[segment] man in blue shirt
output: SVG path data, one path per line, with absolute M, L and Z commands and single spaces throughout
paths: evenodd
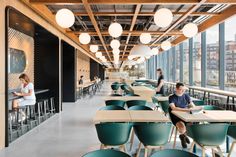
M 181 144 L 183 148 L 187 148 L 187 142 L 188 144 L 190 143 L 189 139 L 186 135 L 186 129 L 185 122 L 184 122 L 179 118 L 170 112 L 173 111 L 171 110 L 178 111 L 189 112 L 194 109 L 193 107 L 195 106 L 191 99 L 189 95 L 185 93 L 186 88 L 184 84 L 179 82 L 180 83 L 176 83 L 176 90 L 174 94 L 170 96 L 169 97 L 169 103 L 170 107 L 169 108 L 169 112 L 172 123 L 176 126 L 178 131 L 181 134 L 179 135 L 181 142 Z M 198 109 L 200 108 L 195 108 Z

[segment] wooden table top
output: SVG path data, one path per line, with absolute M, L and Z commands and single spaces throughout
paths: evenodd
M 228 111 L 216 110 L 208 110 L 203 112 L 206 112 L 204 113 L 200 112 L 202 113 L 191 114 L 187 112 L 177 111 L 172 111 L 172 113 L 181 119 L 186 122 L 236 122 L 236 112 L 232 111 Z
M 141 97 L 137 96 L 106 96 L 108 97 L 104 97 L 105 102 L 107 100 L 121 100 L 125 101 L 134 100 L 145 100 Z
M 159 111 L 140 111 L 122 110 L 100 110 L 98 111 L 97 111 L 95 116 L 93 120 L 95 122 L 93 123 L 108 122 L 170 122 L 169 118 L 165 116 Z
M 165 101 L 169 100 L 169 96 L 155 96 L 155 98 L 159 101 Z M 202 101 L 199 99 L 191 97 L 191 100 L 194 101 Z

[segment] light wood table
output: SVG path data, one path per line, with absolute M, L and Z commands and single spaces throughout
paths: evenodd
M 191 114 L 187 112 L 176 111 L 172 111 L 172 113 L 181 119 L 186 122 L 236 122 L 236 112 L 232 111 L 225 111 L 219 110 L 216 110 L 212 111 L 203 111 L 206 113 L 201 113 Z
M 134 100 L 145 100 L 141 97 L 137 96 L 106 96 L 108 97 L 104 97 L 105 102 L 107 100 L 121 100 L 125 101 Z
M 100 110 L 98 111 L 97 111 L 95 116 L 93 120 L 95 123 L 106 122 L 130 122 L 131 120 L 130 114 L 129 111 L 125 110 Z
M 108 122 L 170 122 L 169 118 L 163 115 L 161 112 L 157 111 L 135 111 L 127 110 L 121 111 L 115 110 L 117 111 L 111 110 L 101 110 L 97 111 L 95 116 L 93 120 L 95 122 L 93 123 Z
M 153 89 L 143 86 L 132 86 L 131 88 L 133 89 L 134 93 L 138 95 L 145 100 L 147 100 L 147 102 L 152 102 L 152 98 L 156 93 L 157 92 Z
M 168 117 L 164 116 L 164 114 L 159 111 L 138 111 L 130 110 L 129 112 L 131 117 L 131 121 L 134 122 L 170 122 L 170 119 Z
M 169 100 L 169 96 L 155 96 L 155 98 L 159 101 L 168 101 Z M 194 101 L 202 101 L 199 99 L 191 97 L 191 100 Z

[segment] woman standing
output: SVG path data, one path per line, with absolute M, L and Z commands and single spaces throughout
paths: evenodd
M 22 96 L 22 98 L 13 100 L 13 109 L 15 109 L 22 106 L 31 105 L 35 105 L 36 101 L 35 93 L 34 90 L 34 86 L 32 82 L 31 83 L 29 77 L 25 74 L 21 74 L 19 77 L 19 78 L 21 82 L 21 91 L 19 92 L 14 92 L 14 95 L 18 96 Z
M 163 69 L 158 68 L 157 70 L 158 80 L 157 85 L 156 94 L 160 94 L 164 95 L 164 76 L 162 70 Z

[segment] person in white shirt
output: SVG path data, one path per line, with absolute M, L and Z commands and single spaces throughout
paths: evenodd
M 22 96 L 22 98 L 13 100 L 13 104 L 12 105 L 13 109 L 15 109 L 22 106 L 31 105 L 35 105 L 36 101 L 35 93 L 34 90 L 34 86 L 32 82 L 31 84 L 29 77 L 25 74 L 21 74 L 19 77 L 19 78 L 21 82 L 21 91 L 19 92 L 14 92 L 14 95 L 18 96 Z

